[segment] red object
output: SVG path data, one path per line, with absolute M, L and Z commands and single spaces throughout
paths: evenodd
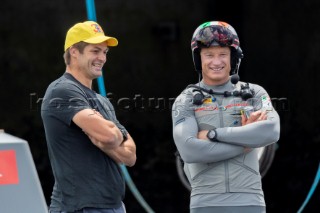
M 15 150 L 0 150 L 0 185 L 17 184 L 19 183 L 18 171 L 17 166 L 16 158 L 16 154 Z

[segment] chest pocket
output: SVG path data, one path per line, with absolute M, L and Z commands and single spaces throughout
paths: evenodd
M 214 102 L 207 100 L 203 102 L 203 104 L 195 108 L 195 117 L 197 121 L 199 129 L 200 130 L 208 130 L 213 128 L 214 127 L 219 127 L 219 105 L 214 100 Z
M 197 121 L 200 130 L 208 130 L 213 128 L 226 127 L 233 127 L 241 125 L 241 109 L 248 104 L 240 98 L 229 97 L 227 98 L 221 98 L 214 101 L 206 100 L 202 105 L 195 108 L 195 117 Z
M 243 108 L 243 107 L 247 106 L 247 103 L 240 98 L 236 98 L 232 97 L 233 98 L 225 98 L 222 100 L 222 104 L 220 108 L 223 115 L 222 114 L 223 122 L 223 127 L 232 127 L 241 126 L 241 111 Z

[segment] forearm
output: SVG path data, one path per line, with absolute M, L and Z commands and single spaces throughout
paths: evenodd
M 197 121 L 196 121 L 194 112 L 193 105 L 190 101 L 192 98 L 192 94 L 187 94 L 185 93 L 177 98 L 172 108 L 173 134 L 174 141 L 177 148 L 183 161 L 187 163 L 211 163 L 232 158 L 244 153 L 245 152 L 244 147 L 241 146 L 223 143 L 219 143 L 211 142 L 207 140 L 198 139 L 197 137 L 199 129 Z
M 198 128 L 195 120 L 191 118 L 187 118 L 185 121 L 175 126 L 174 125 L 173 134 L 174 140 L 182 159 L 187 163 L 210 163 L 228 159 L 232 158 L 236 156 L 244 153 L 244 147 L 239 146 L 230 144 L 222 143 L 211 142 L 208 140 L 204 140 L 196 138 L 198 131 L 197 133 Z
M 110 148 L 119 146 L 123 140 L 122 134 L 118 127 L 116 126 L 114 122 L 108 120 L 102 117 L 102 115 L 98 112 L 94 110 L 90 109 L 84 109 L 76 114 L 73 118 L 73 122 L 81 128 L 85 133 L 91 137 L 95 138 L 98 141 L 105 144 L 105 145 L 110 147 Z
M 128 133 L 128 138 L 126 141 L 122 142 L 120 146 L 111 149 L 107 147 L 98 147 L 104 152 L 111 158 L 118 163 L 122 163 L 126 165 L 126 166 L 130 166 L 130 167 L 134 165 L 136 161 L 136 146 L 131 136 Z
M 254 148 L 266 146 L 273 143 L 278 141 L 280 136 L 280 123 L 278 114 L 274 111 L 273 113 L 270 113 L 268 120 L 259 121 L 242 126 L 236 127 L 232 127 L 218 128 L 216 129 L 218 137 L 217 138 L 220 142 Z

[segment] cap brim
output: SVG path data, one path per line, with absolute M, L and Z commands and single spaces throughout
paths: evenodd
M 96 36 L 98 37 L 89 38 L 91 39 L 84 40 L 84 42 L 92 44 L 96 44 L 104 42 L 107 42 L 107 45 L 110 46 L 116 46 L 118 45 L 118 41 L 117 39 L 113 37 L 103 36 Z

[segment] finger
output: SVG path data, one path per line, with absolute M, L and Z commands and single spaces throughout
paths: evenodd
M 266 111 L 262 111 L 261 114 L 262 115 L 266 115 L 268 113 Z
M 256 111 L 252 113 L 251 112 L 251 116 L 255 117 L 257 119 L 260 115 L 261 117 L 262 112 L 263 111 L 259 110 L 257 111 Z
M 259 118 L 260 114 L 260 112 L 256 111 L 257 112 L 252 112 L 248 118 L 247 120 L 249 120 L 246 122 L 250 121 L 248 122 L 253 122 Z
M 258 115 L 260 114 L 254 114 L 252 113 L 249 118 L 248 117 L 247 124 L 248 122 L 251 123 L 257 121 L 260 116 Z
M 198 138 L 201 139 L 203 139 L 205 135 L 204 136 L 204 131 L 200 131 L 198 134 Z
M 197 135 L 197 138 L 200 138 L 200 131 Z
M 259 119 L 260 120 L 266 120 L 267 116 L 267 112 L 265 111 L 263 111 L 260 116 Z
M 245 125 L 247 121 L 247 119 L 244 114 L 241 114 L 241 121 L 242 125 Z

